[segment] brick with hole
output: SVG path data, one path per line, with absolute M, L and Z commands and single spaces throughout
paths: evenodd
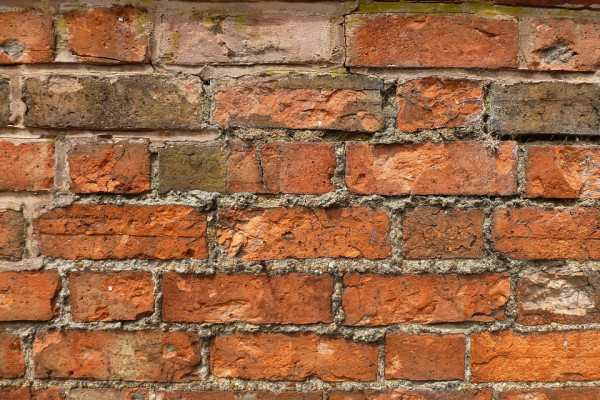
M 6 331 L 0 330 L 0 378 L 19 378 L 25 376 L 25 367 L 22 342 L 20 338 L 15 334 Z
M 432 334 L 406 334 L 399 332 L 386 333 L 385 344 L 385 375 L 387 379 L 399 379 L 421 381 L 431 381 L 460 380 L 464 379 L 466 344 L 466 337 L 461 334 L 436 335 Z
M 373 78 L 344 76 L 334 77 L 322 75 L 312 77 L 304 75 L 277 75 L 266 77 L 248 77 L 235 80 L 223 80 L 214 85 L 214 107 L 212 115 L 212 121 L 224 126 L 258 128 L 316 129 L 361 132 L 375 132 L 383 128 L 384 121 L 382 109 L 383 101 L 381 95 L 382 81 Z
M 207 276 L 195 275 L 184 275 L 168 272 L 163 277 L 162 290 L 163 294 L 162 309 L 163 320 L 172 322 L 225 323 L 241 322 L 254 323 L 297 324 L 326 323 L 332 322 L 331 299 L 333 292 L 333 278 L 327 274 L 318 276 L 299 274 L 280 275 L 220 274 Z
M 3 173 L 0 179 L 0 190 L 5 191 L 42 191 L 51 189 L 54 185 L 55 167 L 55 151 L 54 144 L 50 142 L 41 142 L 15 143 L 7 141 L 0 141 L 0 167 Z
M 406 132 L 415 132 L 426 129 L 457 128 L 468 130 L 476 130 L 481 129 L 483 120 L 483 86 L 481 82 L 474 81 L 431 77 L 407 81 L 398 85 L 396 93 L 396 100 L 398 104 L 398 130 Z
M 50 11 L 45 11 L 31 8 L 15 11 L 6 11 L 0 12 L 0 64 L 14 64 L 47 63 L 52 60 L 53 51 L 52 14 Z
M 0 212 L 0 260 L 17 260 L 22 258 L 25 250 L 26 236 L 26 221 L 21 211 L 11 210 L 8 210 Z
M 293 258 L 319 258 L 328 257 L 382 259 L 387 258 L 391 252 L 391 246 L 388 234 L 390 228 L 388 213 L 384 210 L 365 207 L 355 207 L 320 209 L 313 209 L 297 207 L 286 208 L 280 207 L 267 209 L 252 208 L 239 210 L 227 209 L 219 213 L 218 241 L 230 257 L 238 257 L 245 261 Z
M 521 20 L 520 25 L 524 58 L 529 68 L 534 70 L 567 71 L 596 71 L 600 66 L 600 55 L 597 44 L 600 40 L 600 24 L 593 19 L 555 18 L 530 18 Z
M 600 198 L 600 172 L 598 168 L 600 161 L 600 148 L 595 146 L 584 146 L 572 145 L 568 146 L 558 145 L 536 145 L 526 147 L 525 181 L 525 196 L 534 198 L 538 197 L 549 198 Z
M 513 69 L 517 67 L 518 39 L 518 22 L 512 18 L 495 18 L 481 17 L 470 14 L 459 14 L 437 15 L 393 13 L 350 14 L 346 18 L 347 34 L 347 64 L 351 66 L 427 68 L 435 67 L 476 68 L 498 69 L 505 68 Z
M 365 274 L 345 274 L 343 280 L 345 288 L 342 299 L 342 305 L 345 316 L 344 325 L 357 326 L 370 326 L 389 325 L 406 323 L 427 324 L 474 321 L 481 322 L 491 322 L 504 320 L 506 305 L 510 295 L 510 277 L 506 274 L 452 275 L 431 274 L 427 275 L 400 275 L 396 276 Z
M 482 210 L 443 209 L 427 207 L 422 207 L 406 211 L 403 218 L 403 250 L 407 259 L 427 259 L 438 258 L 445 259 L 468 258 L 481 258 L 483 248 L 483 228 L 484 214 Z
M 70 12 L 63 16 L 68 33 L 68 48 L 70 52 L 78 56 L 81 61 L 89 63 L 102 64 L 129 63 L 140 63 L 149 61 L 149 50 L 148 17 L 146 12 L 131 6 L 113 6 L 109 8 L 99 8 Z
M 361 194 L 404 195 L 410 194 L 421 195 L 510 195 L 517 192 L 517 163 L 515 142 L 501 142 L 496 149 L 490 148 L 483 142 L 460 142 L 413 144 L 372 144 L 357 142 L 351 142 L 346 145 L 346 183 L 351 193 Z
M 230 392 L 202 391 L 189 392 L 178 391 L 174 392 L 161 392 L 157 393 L 157 400 L 240 400 L 322 400 L 324 395 L 320 392 L 295 392 L 291 391 L 285 392 L 263 392 L 241 391 Z
M 474 334 L 471 339 L 471 369 L 473 382 L 545 382 L 588 381 L 597 380 L 600 373 L 597 367 L 597 362 L 599 350 L 600 332 L 588 330 L 576 331 L 544 332 L 521 333 L 510 331 L 486 332 Z
M 305 333 L 284 334 L 280 333 L 233 333 L 235 334 L 217 336 L 211 343 L 210 356 L 210 369 L 213 375 L 222 378 L 233 378 L 275 381 L 301 381 L 311 376 L 315 376 L 327 382 L 356 381 L 375 381 L 377 374 L 377 365 L 378 349 L 377 344 L 357 343 L 342 338 Z
M 74 272 L 69 275 L 71 310 L 73 320 L 77 322 L 110 321 L 130 321 L 137 320 L 150 315 L 154 313 L 154 285 L 150 273 L 124 272 L 101 272 L 83 271 L 81 272 Z
M 457 390 L 453 391 L 445 390 L 409 390 L 379 391 L 369 390 L 345 392 L 332 392 L 330 396 L 330 400 L 492 400 L 492 389 L 482 389 L 480 390 Z
M 205 259 L 209 255 L 206 239 L 206 215 L 199 212 L 194 207 L 175 205 L 147 206 L 143 205 L 96 205 L 76 204 L 63 208 L 59 208 L 43 214 L 34 221 L 42 255 L 68 259 L 128 259 L 132 258 L 151 259 Z
M 517 259 L 536 260 L 556 260 L 560 259 L 591 260 L 600 259 L 600 245 L 597 225 L 600 217 L 600 210 L 592 207 L 577 207 L 558 209 L 535 207 L 523 207 L 514 209 L 502 208 L 496 210 L 492 216 L 492 228 L 491 237 L 495 250 L 504 256 Z
M 150 154 L 148 141 L 119 140 L 113 141 L 78 141 L 73 143 L 73 147 L 68 153 L 68 157 L 70 180 L 70 190 L 75 193 L 102 193 L 135 194 L 142 193 L 150 190 L 151 179 L 150 174 Z
M 201 362 L 200 350 L 201 344 L 196 333 L 180 331 L 156 331 L 152 330 L 130 331 L 65 330 L 59 331 L 38 332 L 33 343 L 34 371 L 35 377 L 41 379 L 83 379 L 129 381 L 184 382 L 198 380 L 197 369 Z
M 22 272 L 0 272 L 0 306 L 0 321 L 46 321 L 58 316 L 58 308 L 56 304 L 56 298 L 60 290 L 61 286 L 60 278 L 57 272 L 53 271 L 30 272 L 24 271 Z

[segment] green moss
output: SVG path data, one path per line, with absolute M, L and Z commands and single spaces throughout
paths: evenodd
M 148 14 L 144 12 L 141 12 L 139 16 L 135 23 L 135 28 L 138 34 L 143 34 L 145 31 L 145 27 L 148 21 Z
M 178 31 L 177 31 L 173 33 L 171 37 L 171 46 L 173 50 L 173 51 L 177 51 L 177 50 L 179 47 L 179 43 L 181 35 L 182 34 Z
M 67 35 L 68 33 L 68 23 L 66 19 L 64 18 L 59 19 L 58 28 L 59 33 L 63 35 Z

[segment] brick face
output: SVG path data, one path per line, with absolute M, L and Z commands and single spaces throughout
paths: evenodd
M 219 242 L 230 257 L 238 257 L 244 260 L 260 260 L 293 258 L 313 258 L 330 257 L 382 259 L 389 256 L 391 247 L 388 236 L 389 226 L 388 214 L 383 210 L 364 207 L 323 209 L 314 210 L 296 207 L 292 208 L 229 210 L 221 212 L 219 218 Z M 335 237 L 336 241 L 322 241 L 326 237 Z M 254 235 L 257 231 L 259 236 Z
M 17 335 L 4 331 L 0 331 L 0 378 L 17 378 L 25 376 L 25 367 L 23 355 L 23 349 L 21 340 Z
M 600 390 L 596 388 L 559 388 L 557 389 L 523 390 L 517 391 L 511 391 L 503 392 L 500 397 L 500 400 L 526 400 L 540 398 L 538 399 L 551 400 L 561 400 L 567 398 L 573 400 L 580 400 L 597 399 L 600 395 Z
M 394 195 L 417 194 L 468 195 L 509 195 L 516 192 L 516 147 L 514 142 L 502 142 L 494 153 L 482 143 L 474 142 L 456 142 L 445 144 L 430 143 L 424 144 L 383 144 L 349 143 L 346 148 L 346 182 L 350 191 L 359 194 L 375 194 Z
M 333 321 L 330 302 L 333 291 L 333 279 L 327 275 L 317 276 L 294 274 L 283 276 L 253 275 L 231 275 L 219 274 L 212 276 L 179 275 L 174 273 L 166 273 L 163 278 L 163 321 L 228 323 L 233 322 L 294 324 L 304 324 Z
M 6 141 L 0 141 L 0 167 L 4 171 L 2 179 L 0 179 L 0 190 L 7 191 L 39 191 L 51 189 L 54 185 L 55 150 L 53 143 L 14 143 Z
M 385 392 L 369 391 L 339 392 L 333 392 L 330 397 L 330 400 L 414 400 L 492 400 L 492 390 L 488 389 L 481 390 L 449 391 L 429 391 L 425 390 L 405 391 L 401 390 Z
M 428 324 L 435 323 L 472 321 L 491 322 L 505 319 L 504 311 L 510 292 L 510 279 L 504 274 L 466 275 L 409 275 L 393 276 L 346 274 L 343 279 L 345 288 L 342 301 L 345 317 L 344 325 L 366 326 L 387 325 L 402 323 L 421 323 Z
M 5 12 L 0 12 L 0 64 L 15 64 L 46 63 L 51 61 L 52 55 L 52 13 L 39 10 L 30 9 L 26 9 L 21 11 Z
M 42 254 L 54 257 L 70 259 L 84 258 L 93 259 L 125 259 L 129 258 L 166 259 L 206 258 L 208 252 L 206 240 L 206 216 L 188 206 L 88 205 L 78 204 L 45 213 L 35 221 Z
M 346 23 L 349 30 L 347 34 L 348 51 L 347 62 L 352 66 L 383 67 L 387 66 L 408 67 L 446 67 L 487 68 L 492 69 L 517 67 L 518 33 L 517 22 L 513 19 L 495 19 L 475 17 L 467 14 L 443 15 L 391 14 L 378 14 L 352 15 L 347 17 Z
M 0 212 L 0 259 L 19 259 L 23 256 L 25 244 L 25 221 L 21 212 L 10 210 Z
M 273 381 L 287 380 L 298 381 L 314 375 L 328 382 L 349 381 L 374 381 L 377 374 L 377 346 L 373 344 L 356 343 L 340 338 L 316 335 L 311 333 L 295 334 L 237 334 L 218 336 L 211 344 L 211 371 L 216 377 L 268 380 Z
M 0 293 L 4 293 L 0 301 L 0 321 L 46 321 L 58 316 L 58 310 L 55 301 L 61 286 L 59 275 L 53 271 L 45 271 L 41 272 L 0 272 Z
M 231 392 L 180 392 L 166 392 L 158 393 L 157 400 L 211 400 L 215 399 L 224 400 L 245 400 L 249 399 L 254 400 L 322 400 L 323 394 L 319 392 L 260 392 L 243 391 Z

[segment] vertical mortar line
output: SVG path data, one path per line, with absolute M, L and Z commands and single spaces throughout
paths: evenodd
M 345 178 L 346 176 L 345 172 L 346 168 L 346 142 L 338 142 L 334 144 L 335 148 L 334 147 L 336 161 L 336 165 L 332 179 L 332 183 L 336 191 L 343 190 L 348 191 L 346 184 Z
M 158 54 L 157 45 L 155 34 L 155 28 L 159 22 L 157 19 L 160 18 L 159 8 L 162 3 L 158 2 L 156 4 L 146 5 L 144 7 L 146 10 L 148 15 L 147 19 L 148 39 L 148 54 L 150 66 L 155 70 L 154 64 L 157 59 Z
M 517 143 L 517 191 L 522 197 L 525 193 L 526 189 L 526 151 L 527 147 L 520 143 Z
M 10 89 L 9 102 L 9 109 L 10 115 L 9 119 L 16 128 L 24 128 L 24 118 L 26 111 L 26 106 L 22 99 L 23 76 L 25 69 L 24 65 L 21 65 L 16 68 L 9 69 L 8 76 L 10 82 L 9 91 Z
M 159 154 L 160 148 L 155 151 L 151 150 L 150 157 L 150 181 L 151 185 L 150 190 L 151 195 L 159 196 L 158 190 L 159 184 Z M 166 143 L 165 146 L 166 148 Z
M 158 325 L 162 324 L 162 298 L 163 300 L 162 291 L 162 280 L 164 272 L 156 269 L 151 272 L 153 282 L 154 308 L 154 312 L 152 318 L 153 322 Z
M 201 351 L 200 349 L 201 357 L 201 361 L 200 366 L 198 369 L 198 373 L 201 380 L 205 383 L 211 379 L 210 366 L 210 347 L 211 341 L 215 338 L 211 336 L 209 337 L 201 337 Z
M 470 383 L 472 378 L 472 373 L 470 364 L 471 356 L 471 333 L 469 332 L 465 334 L 466 341 L 465 346 L 466 344 L 465 351 L 465 374 L 464 379 L 465 383 Z
M 379 343 L 378 354 L 377 377 L 377 383 L 382 385 L 385 381 L 385 345 L 387 332 L 384 332 L 383 338 L 381 339 L 381 343 Z
M 333 280 L 333 287 L 331 303 L 331 308 L 333 319 L 333 324 L 336 329 L 340 328 L 345 318 L 342 301 L 344 289 L 343 282 L 343 273 L 339 272 L 340 273 L 334 273 Z
M 54 139 L 55 157 L 55 187 L 59 193 L 68 193 L 70 188 L 70 167 L 68 161 L 68 153 L 72 147 L 72 140 L 68 140 L 65 136 L 59 136 Z

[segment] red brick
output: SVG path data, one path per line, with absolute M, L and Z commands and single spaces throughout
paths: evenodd
M 124 259 L 128 258 L 167 259 L 207 258 L 208 254 L 206 239 L 206 216 L 192 207 L 175 205 L 159 206 L 125 205 L 91 205 L 77 204 L 64 208 L 58 209 L 45 213 L 35 221 L 42 254 L 53 257 L 72 259 Z
M 510 294 L 510 280 L 507 274 L 455 275 L 406 275 L 396 276 L 347 274 L 343 279 L 345 287 L 342 300 L 345 317 L 344 325 L 365 326 L 387 325 L 403 323 L 422 323 L 426 324 L 469 321 L 488 322 L 505 319 L 504 310 Z
M 425 390 L 411 391 L 400 390 L 387 392 L 368 391 L 340 392 L 333 392 L 330 396 L 330 400 L 492 400 L 492 389 L 482 389 L 480 390 L 450 391 L 429 391 Z
M 22 346 L 20 338 L 16 335 L 5 331 L 0 331 L 0 378 L 16 378 L 23 377 L 25 373 L 25 369 Z
M 256 147 L 251 144 L 238 140 L 234 140 L 230 142 L 230 156 L 228 160 L 227 173 L 227 179 L 228 191 L 233 193 L 240 192 L 269 193 L 267 189 L 264 185 L 263 178 L 263 174 Z
M 206 392 L 159 392 L 157 400 L 238 400 L 323 400 L 323 395 L 319 392 L 251 392 L 247 391 L 229 392 Z
M 277 381 L 281 380 L 298 381 L 314 376 L 328 382 L 349 381 L 375 381 L 377 373 L 377 365 L 378 349 L 376 344 L 355 343 L 345 339 L 328 336 L 321 336 L 311 333 L 285 334 L 273 333 L 260 333 L 254 334 L 236 333 L 231 335 L 219 336 L 212 341 L 210 352 L 210 370 L 216 376 L 222 378 L 234 378 Z
M 356 78 L 355 82 L 348 78 L 333 78 L 279 77 L 275 76 L 271 78 L 247 78 L 238 80 L 234 83 L 225 81 L 215 87 L 214 107 L 212 121 L 226 126 L 268 128 L 315 129 L 374 132 L 383 128 L 382 100 L 380 90 L 381 82 Z
M 466 14 L 440 15 L 405 14 L 354 14 L 346 17 L 348 54 L 347 65 L 355 66 L 384 67 L 388 66 L 405 67 L 436 67 L 481 68 L 496 69 L 517 67 L 518 35 L 518 25 L 514 19 L 493 19 Z
M 61 287 L 60 276 L 54 271 L 43 271 L 41 272 L 0 272 L 0 279 L 0 321 L 46 321 L 58 316 L 58 310 L 55 303 L 56 298 Z
M 73 321 L 80 322 L 130 320 L 135 320 L 151 315 L 154 311 L 153 281 L 149 273 L 126 272 L 72 272 L 69 277 L 71 309 Z
M 64 400 L 65 398 L 64 394 L 61 388 L 57 387 L 51 387 L 47 389 L 34 389 L 26 387 L 0 387 L 0 398 L 8 400 Z
M 220 274 L 208 276 L 181 275 L 174 273 L 166 273 L 163 278 L 162 290 L 163 294 L 163 321 L 226 323 L 237 322 L 291 324 L 304 324 L 324 322 L 332 322 L 331 301 L 333 290 L 333 278 L 327 274 L 319 276 L 295 274 L 281 276 L 263 275 L 234 275 Z
M 493 0 L 491 1 L 497 4 L 510 5 L 536 6 L 543 7 L 563 6 L 567 7 L 580 6 L 590 8 L 598 5 L 598 0 Z
M 600 171 L 597 166 L 600 162 L 600 148 L 595 146 L 531 146 L 526 149 L 527 153 L 526 164 L 526 197 L 563 198 L 600 198 Z
M 80 379 L 176 382 L 197 380 L 196 370 L 201 361 L 199 338 L 193 332 L 129 331 L 89 331 L 68 330 L 64 331 L 38 332 L 33 345 L 36 378 L 45 379 Z
M 492 239 L 494 248 L 505 256 L 520 259 L 574 259 L 581 260 L 600 259 L 600 233 L 595 225 L 600 217 L 600 210 L 596 208 L 584 208 L 580 207 L 565 209 L 548 209 L 532 207 L 513 209 L 497 209 L 492 216 Z
M 292 143 L 278 142 L 265 144 L 261 149 L 261 163 L 264 173 L 263 178 L 264 184 L 268 191 L 275 194 L 284 193 L 299 193 L 320 194 L 336 190 L 331 182 L 336 166 L 335 147 L 330 143 Z
M 514 142 L 501 142 L 497 150 L 493 151 L 481 142 L 463 142 L 412 144 L 370 144 L 354 142 L 346 145 L 346 182 L 350 191 L 359 194 L 373 194 L 396 195 L 419 194 L 456 195 L 509 195 L 517 192 L 517 174 L 516 147 Z
M 562 400 L 566 399 L 571 400 L 596 400 L 600 399 L 600 388 L 553 388 L 555 389 L 519 390 L 503 392 L 500 396 L 500 400 Z
M 291 3 L 276 3 L 272 5 L 267 2 L 262 3 L 244 2 L 243 7 L 239 4 L 225 5 L 220 1 L 207 6 L 197 5 L 191 10 L 179 4 L 162 10 L 156 28 L 158 56 L 162 62 L 169 64 L 198 65 L 211 64 L 304 64 L 308 63 L 339 64 L 343 63 L 343 26 L 340 16 L 344 10 L 334 2 L 327 3 L 315 2 L 308 7 Z
M 517 319 L 519 323 L 529 325 L 546 324 L 554 322 L 561 323 L 589 323 L 600 322 L 600 273 L 594 272 L 575 271 L 567 269 L 559 270 L 539 271 L 526 274 L 520 278 L 517 288 Z
M 54 174 L 55 156 L 54 145 L 51 143 L 31 143 L 15 144 L 5 141 L 0 141 L 0 168 L 3 172 L 0 182 L 0 190 L 37 191 L 51 189 L 54 184 Z
M 435 78 L 430 78 L 411 80 L 399 85 L 396 94 L 399 109 L 398 116 L 398 129 L 405 132 L 414 132 L 425 129 L 452 128 L 479 129 L 482 125 L 483 99 L 483 84 L 475 81 Z
M 522 39 L 522 51 L 529 69 L 537 70 L 596 71 L 600 66 L 600 54 L 597 49 L 600 41 L 600 24 L 596 20 L 547 18 L 524 19 L 520 23 Z
M 147 20 L 147 15 L 136 8 L 130 7 L 114 6 L 110 8 L 99 8 L 72 12 L 64 16 L 68 30 L 68 43 L 70 52 L 79 56 L 82 61 L 91 63 L 110 64 L 123 62 L 128 63 L 136 63 L 149 61 L 148 35 L 144 21 Z
M 457 258 L 478 258 L 482 257 L 483 239 L 483 226 L 484 214 L 482 210 L 468 210 L 452 209 L 446 210 L 428 207 L 415 209 L 405 212 L 403 220 L 403 251 L 407 259 L 436 258 L 450 259 Z
M 149 398 L 147 389 L 72 389 L 69 394 L 68 400 L 146 400 Z
M 471 339 L 471 369 L 473 382 L 497 382 L 508 381 L 531 382 L 556 382 L 597 380 L 600 376 L 597 361 L 600 356 L 600 332 L 592 331 L 573 331 L 538 333 L 519 333 L 508 331 L 502 331 L 493 333 L 487 332 L 474 334 Z
M 389 227 L 389 218 L 386 211 L 364 207 L 358 207 L 327 209 L 286 208 L 281 207 L 268 209 L 259 209 L 227 210 L 219 213 L 219 243 L 224 246 L 225 252 L 232 257 L 236 256 L 245 261 L 256 260 L 282 259 L 291 257 L 298 258 L 309 258 L 332 257 L 382 259 L 388 257 L 391 252 L 391 245 L 388 237 Z
M 420 334 L 414 335 L 396 332 L 386 334 L 385 351 L 385 374 L 387 379 L 426 380 L 464 380 L 465 367 L 466 339 L 464 335 L 457 334 L 441 335 Z
M 147 141 L 137 142 L 126 140 L 108 141 L 79 142 L 75 144 L 68 154 L 68 159 L 71 183 L 69 188 L 75 193 L 118 193 L 123 194 L 140 193 L 150 190 L 150 154 Z
M 26 223 L 22 213 L 14 210 L 8 210 L 0 213 L 0 259 L 21 259 L 25 248 L 25 227 Z
M 0 64 L 45 63 L 50 62 L 52 58 L 52 47 L 53 43 L 52 30 L 52 13 L 31 9 L 27 9 L 21 11 L 0 13 Z

